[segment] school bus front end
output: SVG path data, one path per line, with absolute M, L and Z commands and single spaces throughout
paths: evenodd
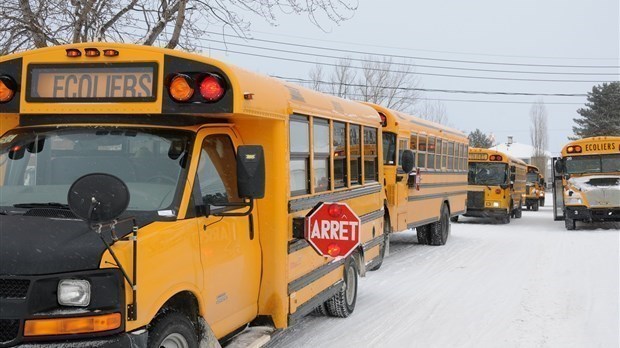
M 504 153 L 494 150 L 475 148 L 470 148 L 468 160 L 469 166 L 468 181 L 467 212 L 464 216 L 492 218 L 497 219 L 504 223 L 510 222 L 511 217 L 519 218 L 521 214 L 522 196 L 525 192 L 525 177 L 526 167 L 524 162 L 509 157 Z
M 565 145 L 562 151 L 562 157 L 556 160 L 554 164 L 554 215 L 557 220 L 565 220 L 565 225 L 568 230 L 576 230 L 576 222 L 620 221 L 620 137 L 594 137 L 577 140 Z
M 370 108 L 342 105 L 342 113 L 329 112 L 337 101 L 285 87 L 281 82 L 254 74 L 205 57 L 143 46 L 97 43 L 41 49 L 0 58 L 0 74 L 16 82 L 13 98 L 0 105 L 0 120 L 13 120 L 0 140 L 0 325 L 0 346 L 62 346 L 69 343 L 79 346 L 144 347 L 181 336 L 188 347 L 197 346 L 200 339 L 210 347 L 259 317 L 268 318 L 276 328 L 285 328 L 297 318 L 342 292 L 347 266 L 364 273 L 362 268 L 378 257 L 382 244 L 383 212 L 378 177 L 383 174 L 376 162 L 381 149 L 378 117 Z M 361 219 L 361 244 L 353 255 L 357 264 L 333 261 L 334 257 L 323 257 L 295 237 L 293 218 L 305 216 L 323 198 L 346 202 Z M 308 193 L 291 189 L 294 161 L 303 154 L 289 150 L 289 120 L 294 109 L 304 113 L 309 124 L 327 122 L 330 129 L 344 123 L 348 161 L 336 167 L 330 137 L 317 143 L 328 142 L 326 154 L 308 149 L 302 162 L 324 160 L 328 174 L 319 177 L 319 171 L 306 169 Z M 129 198 L 125 213 L 110 223 L 85 224 L 67 199 L 70 185 L 96 172 L 115 177 L 127 186 Z M 343 188 L 333 186 L 335 166 L 346 180 Z M 352 172 L 366 163 L 368 169 L 359 171 L 359 182 L 352 182 Z M 89 217 L 100 207 L 90 200 Z M 320 103 L 325 114 L 313 119 Z M 309 101 L 305 107 L 301 101 L 291 102 L 293 96 Z M 356 125 L 360 128 L 356 138 L 349 135 Z M 185 327 L 171 334 L 170 327 Z M 359 143 L 360 153 L 350 153 Z
M 545 183 L 544 178 L 537 167 L 531 165 L 527 165 L 526 184 L 525 192 L 523 196 L 523 204 L 526 206 L 528 210 L 538 211 L 540 206 L 544 206 L 545 198 Z

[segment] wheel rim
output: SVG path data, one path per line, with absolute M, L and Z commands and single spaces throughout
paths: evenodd
M 173 333 L 165 337 L 159 346 L 161 348 L 189 348 L 189 346 L 188 342 L 184 336 L 178 333 Z
M 346 289 L 345 294 L 347 305 L 351 306 L 353 303 L 355 296 L 355 271 L 353 267 L 349 267 L 347 268 L 346 279 Z

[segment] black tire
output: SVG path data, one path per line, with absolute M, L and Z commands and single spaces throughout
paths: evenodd
M 148 328 L 148 348 L 169 348 L 184 347 L 183 342 L 188 347 L 198 347 L 198 337 L 196 327 L 187 316 L 174 310 L 171 310 L 164 313 L 160 314 Z
M 498 218 L 499 222 L 503 224 L 509 224 L 511 220 L 511 214 L 508 213 L 502 217 Z
M 384 216 L 384 227 L 383 234 L 384 240 L 382 244 L 380 244 L 380 248 L 379 255 L 375 264 L 368 270 L 371 271 L 375 271 L 379 269 L 382 265 L 385 255 L 386 247 L 388 246 L 385 244 L 389 243 L 389 234 L 391 230 L 391 226 L 390 221 L 388 215 Z
M 540 198 L 539 201 L 539 205 L 540 207 L 544 207 L 545 203 L 545 198 L 543 197 L 544 198 Z
M 344 318 L 348 317 L 354 311 L 357 297 L 357 287 L 358 283 L 357 274 L 358 274 L 356 264 L 354 257 L 350 256 L 345 260 L 344 267 L 344 284 L 338 293 L 326 301 L 325 305 L 327 312 L 330 316 Z
M 576 222 L 574 219 L 566 218 L 565 219 L 565 226 L 567 230 L 575 230 L 576 228 Z
M 459 218 L 459 215 L 454 216 L 450 217 L 450 221 L 454 223 L 457 223 Z
M 426 245 L 430 244 L 431 224 L 427 224 L 422 226 L 416 227 L 416 231 L 418 240 L 418 244 L 425 245 Z
M 450 232 L 450 221 L 449 210 L 445 204 L 441 208 L 439 221 L 436 222 L 431 225 L 431 233 L 430 244 L 436 246 L 445 245 L 448 239 Z
M 519 204 L 519 205 L 517 209 L 515 210 L 514 215 L 515 218 L 521 218 L 522 216 L 522 205 L 520 201 Z
M 314 309 L 310 314 L 313 316 L 325 316 L 328 314 L 327 311 L 325 304 L 326 303 L 322 303 L 322 304 Z
M 535 201 L 532 206 L 532 210 L 535 211 L 539 211 L 539 202 L 537 201 Z

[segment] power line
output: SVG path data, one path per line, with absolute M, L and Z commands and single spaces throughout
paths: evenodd
M 511 73 L 518 74 L 531 74 L 554 75 L 597 75 L 620 76 L 618 73 L 593 73 L 571 72 L 546 72 L 526 71 L 504 70 L 490 69 L 468 68 L 451 67 L 447 66 L 427 65 L 409 63 L 393 62 L 389 62 L 389 64 L 410 67 L 419 67 L 436 69 L 457 70 L 467 71 L 486 72 Z M 222 44 L 226 46 L 231 45 L 257 49 L 273 51 L 310 56 L 337 59 L 344 59 L 361 62 L 372 63 L 382 63 L 368 59 L 353 58 L 338 56 L 319 54 L 304 52 L 286 50 L 269 47 L 258 46 L 208 39 L 203 39 L 206 41 Z M 535 80 L 537 81 L 560 82 L 612 82 L 610 81 L 594 81 L 572 80 Z M 299 45 L 284 43 L 280 43 L 284 45 L 299 46 Z M 379 55 L 388 57 L 391 55 L 384 55 Z
M 475 56 L 503 57 L 512 58 L 522 58 L 545 59 L 555 59 L 578 60 L 611 60 L 618 61 L 618 58 L 605 58 L 583 57 L 537 56 L 513 55 L 509 55 L 485 53 L 450 51 L 434 50 L 410 48 L 399 47 L 383 45 L 372 45 L 356 42 L 332 40 L 312 38 L 293 35 L 279 34 L 261 31 L 254 31 L 254 32 L 267 35 L 287 37 L 322 42 L 329 42 L 339 44 L 354 44 L 360 46 L 395 49 L 411 51 L 415 51 L 435 53 L 448 54 L 470 55 Z M 223 33 L 215 33 L 219 35 Z
M 478 94 L 491 95 L 500 95 L 523 96 L 542 96 L 565 97 L 584 97 L 588 94 L 554 93 L 540 93 L 518 92 L 488 91 L 457 90 L 437 89 L 406 87 L 378 86 L 370 86 L 359 84 L 351 84 L 343 83 L 342 85 L 353 87 L 367 87 L 392 90 L 415 91 L 450 93 Z M 341 83 L 326 81 L 315 81 L 306 79 L 291 77 L 285 77 L 274 75 L 270 75 L 273 77 L 282 79 L 289 82 L 306 83 L 312 83 L 316 82 L 318 83 L 336 85 Z
M 605 81 L 594 81 L 572 80 L 555 80 L 533 79 L 510 78 L 490 77 L 475 76 L 455 75 L 430 73 L 414 72 L 397 70 L 397 71 L 385 69 L 373 68 L 364 68 L 373 71 L 384 72 L 399 73 L 420 75 L 441 77 L 475 79 L 491 80 L 514 81 L 541 82 L 565 82 L 576 83 L 580 82 L 595 83 L 600 83 Z M 341 67 L 343 66 L 335 63 L 312 62 L 311 61 L 293 58 L 278 57 L 274 56 L 252 53 L 202 46 L 194 43 L 195 46 L 205 49 L 238 54 L 286 61 L 318 65 L 337 67 Z M 353 69 L 365 69 L 361 67 L 349 66 Z
M 449 59 L 435 58 L 416 56 L 411 56 L 388 54 L 382 54 L 379 55 L 390 57 L 405 59 L 412 59 L 434 61 L 448 62 L 472 64 L 491 65 L 523 66 L 534 67 L 574 68 L 588 68 L 597 69 L 601 68 L 612 69 L 619 69 L 620 66 L 616 65 L 571 65 L 549 64 L 535 64 L 517 63 L 497 62 Z M 234 35 L 205 31 L 205 33 L 210 34 L 244 39 L 248 39 L 256 41 L 301 47 L 349 53 L 372 55 L 377 55 L 377 52 L 372 52 L 334 48 L 327 48 L 313 45 L 295 44 L 280 41 L 250 38 L 244 38 Z M 193 37 L 197 39 L 202 39 L 204 38 L 199 38 Z

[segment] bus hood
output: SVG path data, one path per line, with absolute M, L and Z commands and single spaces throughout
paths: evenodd
M 90 230 L 85 221 L 66 219 L 55 219 L 18 215 L 0 215 L 0 275 L 37 275 L 98 269 L 105 246 L 96 233 Z
M 594 208 L 599 207 L 616 207 L 620 206 L 620 175 L 594 175 L 590 176 L 574 177 L 568 180 L 569 188 L 570 188 L 584 196 L 590 206 Z

